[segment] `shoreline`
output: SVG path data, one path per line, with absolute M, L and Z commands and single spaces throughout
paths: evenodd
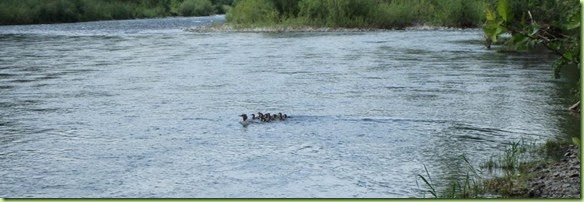
M 557 162 L 547 163 L 528 170 L 528 172 L 534 173 L 534 177 L 527 180 L 528 189 L 520 191 L 526 196 L 533 198 L 581 198 L 581 177 L 580 179 L 581 162 L 579 158 L 580 152 L 580 148 L 572 144 L 565 153 L 561 160 Z
M 332 27 L 323 27 L 301 26 L 271 25 L 273 26 L 238 26 L 225 23 L 226 24 L 219 24 L 196 27 L 186 29 L 185 31 L 199 33 L 270 33 L 293 32 L 375 32 L 398 31 L 451 31 L 474 30 L 480 30 L 480 28 L 465 28 L 447 27 L 424 25 L 418 25 L 409 27 L 390 29 L 368 28 L 354 28 Z
M 559 160 L 553 161 L 538 159 L 532 161 L 524 162 L 527 167 L 511 174 L 490 178 L 483 181 L 485 186 L 490 187 L 483 191 L 498 196 L 495 198 L 527 198 L 544 199 L 548 198 L 553 199 L 581 199 L 580 158 L 580 148 L 575 145 L 570 145 L 560 154 L 563 154 Z

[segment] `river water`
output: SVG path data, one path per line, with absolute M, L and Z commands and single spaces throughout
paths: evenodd
M 483 48 L 481 30 L 409 31 L 311 33 L 192 33 L 184 29 L 224 21 L 222 16 L 111 21 L 48 25 L 0 26 L 0 197 L 390 197 L 422 197 L 424 186 L 416 184 L 418 174 L 425 174 L 424 164 L 437 184 L 464 173 L 463 154 L 476 165 L 515 141 L 540 142 L 550 138 L 564 137 L 579 133 L 579 122 L 565 110 L 571 104 L 569 94 L 570 76 L 554 80 L 550 63 L 554 57 L 546 54 L 519 54 L 501 53 Z M 294 117 L 285 121 L 241 127 L 239 113 L 286 113 Z

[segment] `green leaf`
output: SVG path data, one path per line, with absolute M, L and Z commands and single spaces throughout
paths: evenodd
M 572 142 L 578 146 L 579 148 L 581 146 L 581 142 L 579 138 L 577 137 L 572 137 Z
M 529 38 L 524 35 L 520 34 L 517 34 L 513 35 L 510 41 L 513 46 L 518 50 L 523 50 L 529 48 L 528 44 L 529 40 Z
M 494 12 L 489 8 L 488 7 L 485 11 L 485 14 L 487 21 L 492 21 L 496 20 L 496 16 Z
M 484 32 L 486 36 L 494 42 L 497 42 L 497 38 L 499 34 L 501 34 L 503 30 L 502 29 L 500 26 L 493 22 L 487 22 L 483 28 L 483 32 Z
M 500 15 L 503 20 L 504 21 L 506 22 L 510 20 L 511 15 L 509 7 L 509 4 L 507 0 L 498 0 L 497 10 L 499 15 Z
M 581 13 L 579 12 L 572 12 L 567 18 L 566 23 L 563 24 L 563 26 L 566 30 L 570 30 L 578 28 L 581 26 Z
M 496 28 L 495 35 L 497 35 L 497 36 L 505 32 L 505 28 L 501 26 L 497 26 Z
M 515 44 L 519 43 L 526 39 L 526 38 L 528 38 L 523 35 L 520 34 L 516 34 L 512 36 L 512 42 Z
M 539 28 L 537 24 L 533 24 L 530 28 L 531 28 L 531 32 L 528 34 L 531 36 L 535 35 L 539 30 Z
M 570 61 L 574 60 L 573 59 L 573 54 L 571 52 L 567 52 L 563 54 L 563 57 Z
M 569 23 L 565 24 L 564 23 L 565 29 L 570 30 L 578 28 L 581 26 L 581 22 L 579 21 L 570 21 L 572 22 L 567 22 Z

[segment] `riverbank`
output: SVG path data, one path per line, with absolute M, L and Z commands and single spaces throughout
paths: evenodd
M 572 145 L 565 153 L 563 158 L 558 162 L 537 166 L 529 170 L 530 173 L 534 173 L 533 177 L 527 180 L 528 189 L 518 190 L 521 195 L 533 198 L 581 198 L 581 179 L 580 174 L 581 166 L 581 162 L 579 158 L 581 149 L 576 146 Z
M 238 26 L 227 23 L 225 24 L 219 24 L 207 26 L 194 27 L 186 30 L 187 31 L 200 33 L 217 32 L 263 32 L 267 33 L 288 32 L 378 32 L 396 30 L 427 30 L 431 31 L 444 30 L 467 30 L 471 29 L 480 30 L 477 28 L 466 28 L 448 27 L 425 25 L 419 25 L 397 29 L 389 29 L 367 28 L 353 28 L 331 27 L 323 27 L 301 26 L 288 26 L 284 25 L 264 26 Z
M 559 142 L 551 140 L 542 145 L 526 144 L 522 141 L 511 143 L 511 146 L 506 148 L 504 152 L 481 164 L 479 169 L 471 166 L 467 159 L 463 157 L 468 166 L 467 175 L 460 179 L 448 181 L 448 186 L 437 191 L 435 184 L 428 180 L 432 178 L 429 173 L 418 175 L 422 183 L 426 185 L 425 193 L 429 193 L 436 198 L 569 198 L 573 199 L 581 197 L 580 162 L 580 147 L 566 142 Z
M 483 182 L 486 188 L 483 192 L 492 192 L 504 198 L 581 198 L 580 159 L 580 148 L 574 144 L 568 146 L 562 146 L 555 151 L 546 151 L 548 152 L 564 154 L 559 160 L 555 160 L 535 159 L 531 161 L 523 162 L 518 165 L 516 170 L 514 169 L 507 170 L 504 175 L 484 180 Z

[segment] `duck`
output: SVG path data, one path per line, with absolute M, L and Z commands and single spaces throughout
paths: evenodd
M 246 114 L 242 114 L 238 116 L 242 117 L 242 121 L 239 123 L 244 127 L 246 127 L 251 124 L 255 122 L 252 120 L 248 120 L 248 118 Z
M 258 114 L 257 119 L 261 119 L 263 116 L 264 115 L 260 112 L 258 112 Z
M 285 114 L 282 114 L 281 112 L 277 114 L 280 116 L 278 118 L 281 120 L 285 120 L 289 117 Z
M 260 120 L 258 121 L 265 122 L 265 115 L 263 113 L 259 112 L 257 114 L 259 115 L 255 116 L 255 113 L 254 116 L 255 117 L 257 117 L 255 118 Z
M 242 117 L 242 121 L 240 121 L 240 125 L 241 124 L 245 127 L 253 123 L 263 122 L 282 121 L 286 120 L 287 119 L 291 117 L 286 114 L 284 114 L 280 112 L 276 114 L 265 113 L 265 114 L 258 112 L 257 115 L 253 113 L 251 115 L 251 119 L 248 119 L 248 118 L 247 114 L 242 114 L 238 116 Z

